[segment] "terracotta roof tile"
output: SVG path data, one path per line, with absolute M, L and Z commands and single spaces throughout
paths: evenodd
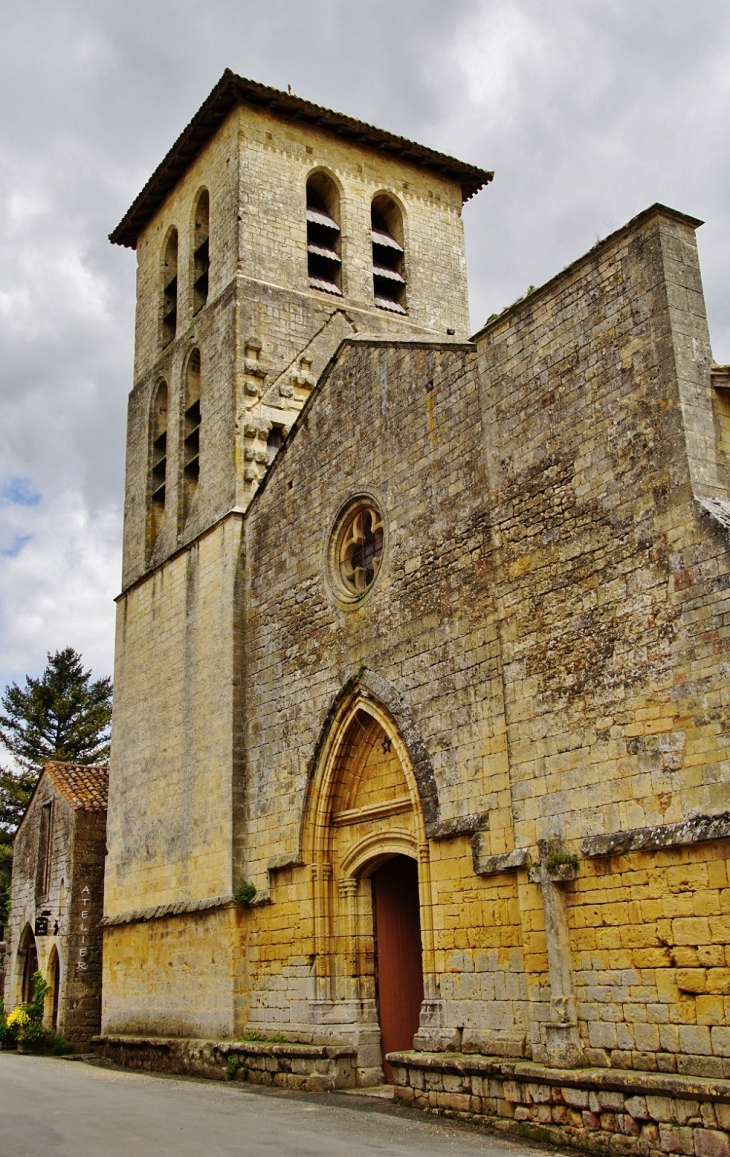
M 106 811 L 108 794 L 108 768 L 103 766 L 83 765 L 55 762 L 50 762 L 44 766 L 44 771 L 74 809 L 97 812 Z

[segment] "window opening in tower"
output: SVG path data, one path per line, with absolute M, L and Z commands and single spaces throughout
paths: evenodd
M 394 229 L 386 217 L 386 212 L 373 205 L 371 217 L 372 223 L 372 248 L 374 299 L 377 307 L 402 314 L 406 313 L 404 302 L 406 282 L 403 273 L 404 249 L 394 235 Z M 394 205 L 389 208 L 388 216 L 393 218 L 398 212 Z
M 306 211 L 308 271 L 310 287 L 341 296 L 341 258 L 338 251 L 340 240 L 340 227 L 329 211 L 322 194 L 308 182 L 307 189 L 307 207 Z

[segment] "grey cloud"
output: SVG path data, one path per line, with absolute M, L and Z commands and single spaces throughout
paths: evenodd
M 0 56 L 5 107 L 0 132 L 0 514 L 0 682 L 42 668 L 46 650 L 69 643 L 81 649 L 100 675 L 111 669 L 114 595 L 118 584 L 126 395 L 131 385 L 135 257 L 108 244 L 106 235 L 226 67 L 393 130 L 496 170 L 496 181 L 465 209 L 474 326 L 532 285 L 544 280 L 647 204 L 659 199 L 708 220 L 699 237 L 716 357 L 730 360 L 730 328 L 725 281 L 730 245 L 727 131 L 730 17 L 716 1 L 628 0 L 483 0 L 393 0 L 299 2 L 128 0 L 6 2 Z M 21 478 L 41 499 L 32 505 L 3 500 L 2 482 Z

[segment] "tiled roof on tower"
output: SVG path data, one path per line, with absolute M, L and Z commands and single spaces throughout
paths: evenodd
M 234 108 L 242 104 L 261 108 L 291 121 L 308 124 L 355 144 L 441 174 L 461 184 L 463 201 L 467 200 L 493 179 L 493 172 L 484 170 L 348 116 L 322 107 L 298 97 L 241 77 L 227 69 L 208 97 L 154 172 L 109 238 L 114 243 L 135 248 L 138 236 L 195 158 Z

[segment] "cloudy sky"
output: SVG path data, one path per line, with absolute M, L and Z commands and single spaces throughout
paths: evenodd
M 730 361 L 730 7 L 721 0 L 452 0 L 196 0 L 2 0 L 0 152 L 0 385 L 0 685 L 42 670 L 47 650 L 74 645 L 98 675 L 112 672 L 114 598 L 119 584 L 125 406 L 132 369 L 134 253 L 107 244 L 108 233 L 227 65 L 239 73 L 347 113 L 496 171 L 495 182 L 465 208 L 474 328 L 533 284 L 538 285 L 646 206 L 658 200 L 706 220 L 698 240 L 716 361 Z

